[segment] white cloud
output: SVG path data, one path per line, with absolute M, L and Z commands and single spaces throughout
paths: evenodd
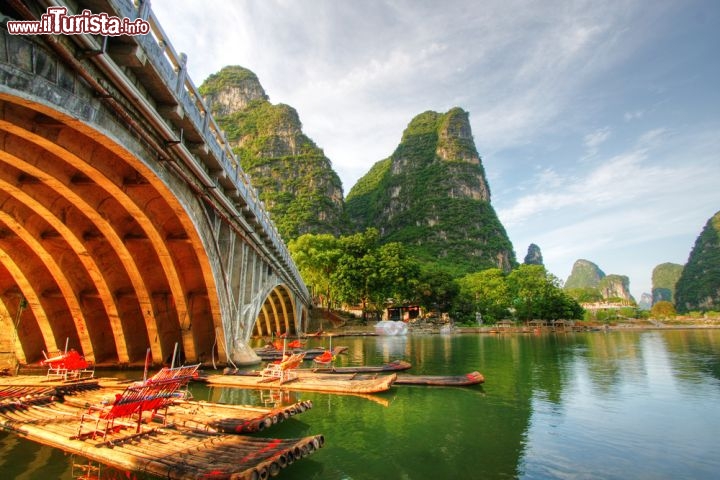
M 634 263 L 625 249 L 646 242 L 634 255 L 639 258 L 673 249 L 675 258 L 686 256 L 692 241 L 708 217 L 720 208 L 715 179 L 720 177 L 718 155 L 717 90 L 680 91 L 685 76 L 714 76 L 701 70 L 715 64 L 707 59 L 689 64 L 706 45 L 717 43 L 717 33 L 701 38 L 702 23 L 682 23 L 698 16 L 703 5 L 657 0 L 649 10 L 644 0 L 609 2 L 551 0 L 540 2 L 517 0 L 449 0 L 442 2 L 403 0 L 334 1 L 246 0 L 239 2 L 184 0 L 154 0 L 152 7 L 177 50 L 189 53 L 189 71 L 196 85 L 225 65 L 238 64 L 255 71 L 273 103 L 286 103 L 297 108 L 305 133 L 323 149 L 341 178 L 346 193 L 375 162 L 391 155 L 411 117 L 427 109 L 443 111 L 457 105 L 469 111 L 476 144 L 485 164 L 498 212 L 515 245 L 538 243 L 549 266 L 569 264 L 565 276 L 575 259 L 591 257 Z M 651 247 L 653 239 L 667 240 L 662 247 Z M 649 258 L 641 260 L 648 273 L 652 267 Z M 706 124 L 696 124 L 703 113 Z M 689 103 L 695 95 L 703 101 Z
M 645 291 L 649 292 L 652 267 L 667 261 L 684 263 L 695 239 L 708 218 L 720 209 L 720 193 L 715 186 L 720 174 L 718 155 L 720 149 L 720 130 L 717 125 L 706 125 L 701 131 L 687 133 L 658 129 L 642 133 L 628 150 L 612 157 L 597 159 L 596 165 L 583 172 L 560 174 L 553 172 L 550 185 L 542 180 L 548 177 L 546 170 L 538 173 L 534 188 L 505 207 L 498 209 L 498 215 L 512 238 L 519 254 L 531 242 L 541 246 L 546 266 L 559 277 L 566 278 L 575 260 L 583 258 L 596 262 L 606 273 L 631 274 L 631 286 L 636 296 Z
M 636 110 L 634 111 L 629 111 L 624 113 L 623 117 L 626 122 L 631 122 L 629 121 L 637 120 L 642 118 L 644 114 L 644 110 Z
M 583 142 L 586 149 L 586 153 L 584 158 L 592 157 L 596 155 L 600 146 L 610 137 L 611 133 L 609 127 L 605 127 L 598 129 L 591 133 L 586 135 Z

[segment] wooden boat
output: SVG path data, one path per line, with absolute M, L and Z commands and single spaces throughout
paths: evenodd
M 484 383 L 484 376 L 478 372 L 476 371 L 463 375 L 448 376 L 438 375 L 398 375 L 395 384 L 404 385 L 423 385 L 446 386 L 466 386 Z
M 397 377 L 392 384 L 405 385 L 466 386 L 480 384 L 484 382 L 484 376 L 476 371 L 462 375 L 424 375 L 402 374 L 392 373 Z M 323 378 L 339 374 L 315 372 L 316 369 L 297 369 L 298 378 L 307 380 L 315 378 Z M 351 376 L 359 376 L 356 374 L 351 374 Z M 365 377 L 370 377 L 370 375 L 365 375 Z
M 277 349 L 270 345 L 264 347 L 254 349 L 255 353 L 264 361 L 268 361 L 281 360 L 283 356 L 283 349 Z M 311 360 L 323 354 L 326 350 L 322 348 L 313 348 L 308 350 L 298 349 L 287 349 L 285 353 L 290 354 L 305 353 L 304 360 Z M 345 351 L 349 348 L 346 346 L 340 346 L 332 348 L 332 354 L 336 355 Z
M 411 368 L 412 366 L 409 362 L 402 360 L 397 360 L 380 365 L 370 366 L 356 366 L 334 367 L 318 367 L 313 369 L 313 372 L 320 373 L 338 374 L 361 373 L 376 373 L 393 372 L 406 370 Z
M 298 378 L 280 384 L 278 379 L 245 374 L 233 375 L 216 375 L 200 376 L 196 380 L 212 385 L 247 388 L 266 389 L 275 389 L 279 388 L 291 390 L 336 393 L 375 393 L 387 391 L 396 379 L 397 374 L 378 376 L 363 376 L 355 374 L 347 375 L 313 373 L 309 375 L 302 370 L 298 370 Z

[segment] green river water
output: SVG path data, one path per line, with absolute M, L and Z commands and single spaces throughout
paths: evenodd
M 258 435 L 287 438 L 322 433 L 327 441 L 322 449 L 284 469 L 277 478 L 298 480 L 383 479 L 720 479 L 720 330 L 690 329 L 572 333 L 514 334 L 412 335 L 405 337 L 335 337 L 334 345 L 348 345 L 348 353 L 337 357 L 340 365 L 375 364 L 402 358 L 414 364 L 409 374 L 458 374 L 478 370 L 487 378 L 483 386 L 455 388 L 445 387 L 395 386 L 389 392 L 368 397 L 297 392 L 274 394 L 260 391 L 192 386 L 194 398 L 230 403 L 259 405 L 312 399 L 315 407 Z M 59 451 L 33 444 L 11 434 L 0 432 L 0 479 L 73 479 L 71 458 Z M 105 470 L 103 478 L 127 478 L 123 473 Z

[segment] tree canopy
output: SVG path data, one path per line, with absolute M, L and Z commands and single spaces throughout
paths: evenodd
M 289 248 L 304 280 L 320 304 L 329 307 L 344 304 L 361 306 L 364 314 L 372 314 L 378 319 L 387 306 L 413 304 L 422 306 L 426 311 L 451 312 L 455 320 L 462 322 L 474 322 L 478 312 L 487 324 L 511 317 L 521 320 L 542 319 L 581 319 L 584 311 L 578 302 L 561 289 L 559 279 L 546 271 L 543 265 L 522 265 L 508 273 L 495 267 L 456 278 L 442 269 L 421 268 L 400 242 L 381 243 L 377 229 L 370 228 L 361 233 L 337 237 L 327 234 L 306 234 L 291 242 Z
M 461 290 L 461 294 L 457 314 L 471 321 L 476 313 L 480 313 L 485 322 L 492 323 L 503 318 L 513 317 L 522 321 L 537 319 L 549 320 L 564 319 L 582 319 L 583 310 L 579 303 L 562 290 L 559 279 L 546 271 L 542 265 L 521 265 L 507 274 L 498 269 L 490 269 L 467 275 L 458 280 Z
M 305 282 L 325 301 L 325 305 L 330 307 L 336 302 L 353 305 L 361 305 L 364 313 L 381 314 L 386 305 L 394 303 L 401 304 L 406 303 L 415 296 L 419 275 L 419 268 L 416 262 L 407 255 L 402 245 L 398 243 L 380 244 L 378 230 L 371 228 L 363 232 L 336 238 L 327 234 L 307 234 L 290 243 L 289 249 Z

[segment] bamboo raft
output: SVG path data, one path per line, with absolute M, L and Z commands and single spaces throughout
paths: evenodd
M 313 406 L 308 402 L 300 402 L 288 407 L 273 409 L 173 400 L 171 408 L 166 408 L 164 415 L 153 411 L 148 419 L 136 413 L 114 420 L 111 428 L 100 429 L 84 420 L 108 391 L 101 391 L 96 383 L 93 391 L 86 383 L 55 387 L 41 384 L 42 377 L 35 377 L 36 384 L 28 386 L 30 379 L 18 379 L 0 386 L 0 429 L 17 434 L 25 438 L 123 470 L 175 479 L 204 478 L 262 479 L 277 475 L 281 469 L 320 448 L 325 441 L 322 435 L 291 439 L 256 438 L 219 432 L 258 431 Z M 115 395 L 114 409 L 119 397 L 131 397 L 127 392 L 139 387 L 128 387 L 122 394 Z M 95 417 L 99 422 L 106 417 Z
M 181 400 L 176 399 L 168 413 L 173 423 L 186 425 L 195 424 L 204 424 L 209 431 L 215 430 L 226 433 L 252 433 L 261 431 L 309 409 L 313 406 L 311 401 L 303 401 L 275 408 L 241 405 L 218 404 L 210 402 Z M 44 376 L 21 376 L 19 377 L 1 377 L 0 382 L 0 407 L 9 397 L 11 402 L 19 396 L 47 392 L 59 398 L 64 404 L 82 408 L 106 402 L 109 398 L 132 382 L 108 378 L 101 378 L 79 382 L 46 381 Z
M 171 479 L 221 478 L 246 479 L 259 479 L 277 475 L 282 468 L 320 448 L 324 442 L 322 434 L 296 439 L 273 439 L 242 436 L 213 434 L 176 426 L 172 428 L 158 427 L 139 435 L 112 435 L 109 439 L 95 440 L 69 439 L 77 429 L 79 418 L 76 410 L 48 400 L 2 408 L 0 415 L 0 428 L 20 435 L 27 439 L 99 462 L 121 470 L 150 474 Z
M 302 401 L 289 405 L 273 408 L 240 405 L 220 404 L 202 401 L 175 400 L 167 415 L 170 423 L 212 432 L 229 433 L 249 433 L 260 432 L 307 410 L 311 409 L 313 405 L 311 401 Z M 101 403 L 107 396 L 107 391 L 84 391 L 77 394 L 63 396 L 62 404 L 84 409 L 89 405 Z
M 278 380 L 254 375 L 210 375 L 198 377 L 194 380 L 206 383 L 210 385 L 262 389 L 282 389 L 302 391 L 311 391 L 333 393 L 363 394 L 384 392 L 389 389 L 397 377 L 397 374 L 379 376 L 375 375 L 371 376 L 328 374 L 317 374 L 307 375 L 303 372 L 296 378 L 282 383 Z

